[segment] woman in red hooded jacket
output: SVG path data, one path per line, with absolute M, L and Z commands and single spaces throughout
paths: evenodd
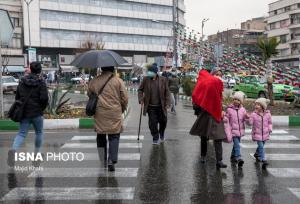
M 223 150 L 222 147 L 222 142 L 226 136 L 222 119 L 223 115 L 222 108 L 222 101 L 223 83 L 219 77 L 222 73 L 219 69 L 215 69 L 211 74 L 206 70 L 200 70 L 198 78 L 197 83 L 193 92 L 192 96 L 195 112 L 197 119 L 194 124 L 190 131 L 190 135 L 201 136 L 201 162 L 204 163 L 206 162 L 207 148 L 207 142 L 209 139 L 214 140 L 215 152 L 217 161 L 216 166 L 218 169 L 228 167 L 222 161 Z

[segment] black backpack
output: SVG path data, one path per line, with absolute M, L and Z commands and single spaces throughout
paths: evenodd
M 24 108 L 28 101 L 33 91 L 33 88 L 32 88 L 29 94 L 24 101 L 20 100 L 17 100 L 13 103 L 8 112 L 8 116 L 12 121 L 17 122 L 22 122 L 20 121 L 24 118 L 23 117 Z

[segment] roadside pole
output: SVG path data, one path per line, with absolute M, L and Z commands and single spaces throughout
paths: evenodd
M 3 94 L 3 90 L 2 75 L 3 68 L 2 67 L 2 44 L 1 39 L 0 41 L 0 95 L 1 105 L 1 109 L 0 114 L 1 118 L 4 118 L 4 104 L 3 100 L 4 100 Z M 2 38 L 1 37 L 0 35 L 0 39 Z M 1 32 L 0 34 L 1 35 Z

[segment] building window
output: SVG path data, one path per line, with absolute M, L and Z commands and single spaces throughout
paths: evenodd
M 274 15 L 277 15 L 277 10 L 274 10 Z
M 281 35 L 280 38 L 280 42 L 282 43 L 286 43 L 287 41 L 287 35 Z
M 300 3 L 299 4 L 298 2 L 297 7 L 300 8 Z
M 12 20 L 14 27 L 20 27 L 20 23 L 19 18 L 12 17 Z
M 292 7 L 288 6 L 284 8 L 285 12 L 287 12 L 291 10 L 291 8 Z
M 276 29 L 276 23 L 271 23 L 270 26 L 270 30 L 272 30 Z

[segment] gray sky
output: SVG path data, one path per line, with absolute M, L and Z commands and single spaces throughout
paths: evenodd
M 201 33 L 201 22 L 203 18 L 209 18 L 209 21 L 205 23 L 204 32 L 205 35 L 215 34 L 219 31 L 223 31 L 232 28 L 240 28 L 240 23 L 246 20 L 257 17 L 263 16 L 267 16 L 268 8 L 268 4 L 277 1 L 275 0 L 185 0 L 186 10 L 185 18 L 187 26 Z

